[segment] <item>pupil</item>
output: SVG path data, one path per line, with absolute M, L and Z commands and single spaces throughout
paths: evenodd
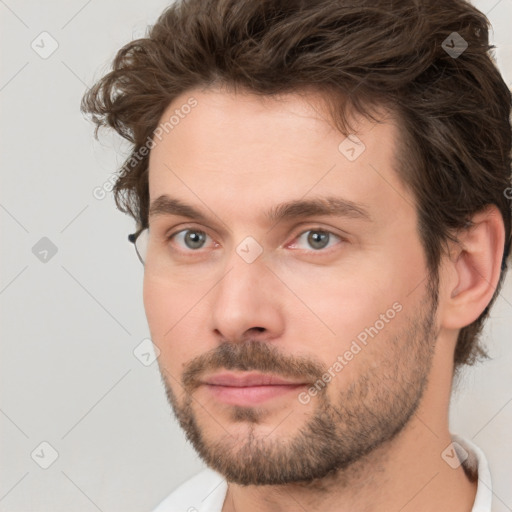
M 191 248 L 200 248 L 204 241 L 204 234 L 200 232 L 191 231 L 186 234 L 185 239 L 186 244 Z
M 315 249 L 320 249 L 326 246 L 329 240 L 329 234 L 324 232 L 319 231 L 315 231 L 310 233 L 308 240 L 312 247 L 317 248 Z

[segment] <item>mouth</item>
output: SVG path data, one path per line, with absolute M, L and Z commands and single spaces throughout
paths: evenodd
M 243 372 L 242 374 L 226 373 L 218 374 L 205 378 L 202 383 L 215 400 L 228 404 L 244 406 L 251 406 L 295 392 L 310 384 L 305 382 L 288 380 L 275 375 Z

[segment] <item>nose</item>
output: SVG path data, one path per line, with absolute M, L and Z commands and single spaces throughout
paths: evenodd
M 214 332 L 225 341 L 235 342 L 248 337 L 267 340 L 278 337 L 282 334 L 285 324 L 283 315 L 285 298 L 283 293 L 279 293 L 280 287 L 279 281 L 267 267 L 263 258 L 257 260 L 251 263 L 245 261 L 235 253 L 227 265 L 228 271 L 215 288 L 210 300 L 213 311 L 212 318 Z

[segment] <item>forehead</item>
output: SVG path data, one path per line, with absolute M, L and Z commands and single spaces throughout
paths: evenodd
M 298 93 L 285 93 L 277 95 L 260 95 L 245 91 L 235 91 L 216 88 L 190 90 L 175 98 L 162 115 L 157 129 L 159 133 L 158 142 L 162 139 L 181 147 L 176 149 L 186 149 L 180 144 L 201 144 L 201 148 L 210 149 L 214 153 L 216 148 L 226 143 L 232 143 L 231 154 L 240 149 L 246 152 L 250 145 L 267 144 L 272 142 L 283 151 L 301 137 L 304 143 L 299 147 L 293 147 L 293 152 L 300 156 L 305 154 L 322 140 L 327 144 L 335 142 L 343 135 L 334 125 L 330 115 L 327 110 L 327 98 L 320 92 L 308 89 Z M 351 119 L 354 130 L 365 129 L 372 130 L 375 125 L 361 116 L 355 117 L 355 112 Z M 382 131 L 388 132 L 392 138 L 394 127 L 390 113 L 381 108 L 379 115 L 389 118 Z M 151 154 L 156 158 L 161 151 L 158 149 Z M 278 140 L 271 138 L 279 134 Z M 197 152 L 188 157 L 198 156 Z M 165 144 L 159 144 L 161 150 Z
M 317 196 L 339 194 L 356 203 L 365 203 L 371 208 L 378 206 L 394 209 L 408 197 L 395 171 L 395 150 L 398 133 L 396 125 L 390 118 L 377 124 L 361 117 L 353 118 L 351 124 L 355 132 L 348 137 L 334 127 L 320 95 L 310 94 L 285 94 L 275 97 L 228 91 L 195 89 L 182 94 L 171 103 L 161 117 L 160 126 L 164 127 L 150 154 L 149 173 L 150 201 L 164 194 L 168 194 L 200 206 L 202 198 L 222 204 L 234 214 L 264 207 L 286 200 L 295 200 L 310 194 Z M 399 205 L 406 208 L 413 205 L 410 196 L 409 205 Z

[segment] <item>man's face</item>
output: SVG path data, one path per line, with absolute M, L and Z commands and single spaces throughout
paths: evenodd
M 162 123 L 175 116 L 150 153 L 149 184 L 151 203 L 164 195 L 196 209 L 203 218 L 190 218 L 185 211 L 163 205 L 149 217 L 150 235 L 145 268 L 144 302 L 152 339 L 160 351 L 159 364 L 169 401 L 188 437 L 205 462 L 235 483 L 266 484 L 311 480 L 346 467 L 394 437 L 405 426 L 419 404 L 430 369 L 435 338 L 434 301 L 428 290 L 426 263 L 416 227 L 417 219 L 412 195 L 404 189 L 394 170 L 394 151 L 399 133 L 392 122 L 376 124 L 360 119 L 357 136 L 364 146 L 355 143 L 326 123 L 327 116 L 299 95 L 285 95 L 279 100 L 238 93 L 193 90 L 174 100 L 162 117 Z M 288 209 L 279 205 L 313 201 L 332 208 L 331 212 L 302 204 Z M 183 107 L 192 96 L 198 102 L 192 109 Z

